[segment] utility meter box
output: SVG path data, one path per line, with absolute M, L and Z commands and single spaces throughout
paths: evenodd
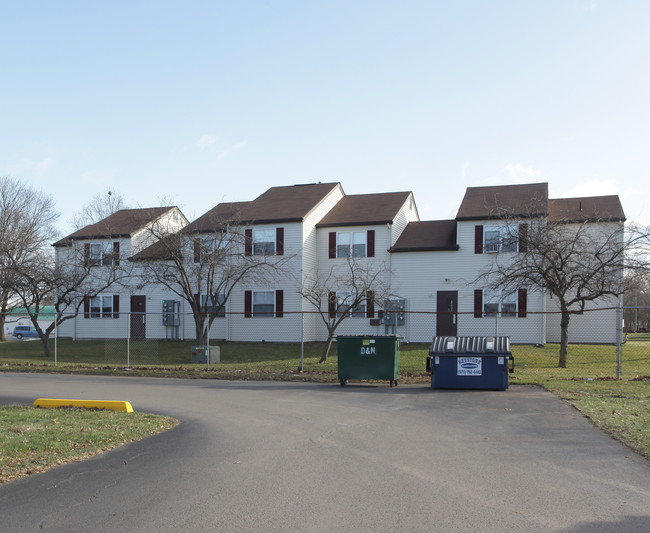
M 176 300 L 162 300 L 162 322 L 164 326 L 180 326 L 180 301 Z
M 406 320 L 406 316 L 405 312 L 406 308 L 406 299 L 400 298 L 392 298 L 384 301 L 384 308 L 382 320 L 385 325 L 404 325 Z

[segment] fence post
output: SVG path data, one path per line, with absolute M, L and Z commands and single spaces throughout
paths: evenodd
M 130 370 L 130 344 L 131 322 L 131 313 L 128 313 L 127 316 L 127 363 L 126 370 Z
M 210 320 L 209 315 L 207 315 L 206 320 L 207 320 L 207 324 L 206 343 L 207 344 L 205 354 L 206 352 L 206 366 L 207 364 L 206 370 L 210 370 Z
M 617 372 L 617 380 L 621 380 L 621 360 L 623 332 L 622 331 L 622 304 L 619 302 L 617 309 Z
M 300 372 L 304 372 L 304 315 L 302 311 L 298 316 L 300 320 L 300 337 L 301 349 Z

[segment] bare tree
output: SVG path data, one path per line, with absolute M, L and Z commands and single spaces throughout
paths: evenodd
M 110 287 L 129 278 L 131 265 L 120 261 L 118 257 L 112 257 L 109 265 L 106 261 L 101 265 L 89 260 L 83 248 L 71 242 L 60 251 L 56 264 L 53 255 L 49 250 L 42 250 L 38 253 L 32 254 L 28 260 L 14 266 L 12 275 L 16 297 L 24 307 L 43 344 L 44 356 L 50 357 L 50 334 L 64 322 L 77 316 L 84 304 Z M 40 324 L 44 305 L 51 302 L 54 307 L 55 319 L 45 327 Z
M 7 311 L 11 308 L 13 302 L 17 302 L 16 287 L 18 283 L 17 276 L 22 266 L 40 254 L 56 236 L 55 224 L 58 218 L 52 199 L 14 179 L 3 177 L 0 181 L 0 340 L 4 340 L 4 325 Z
M 194 318 L 197 345 L 206 345 L 209 329 L 216 318 L 224 315 L 226 304 L 236 286 L 244 282 L 266 282 L 282 277 L 284 266 L 294 257 L 289 255 L 276 255 L 279 248 L 257 254 L 251 252 L 251 237 L 236 219 L 237 204 L 222 204 L 176 234 L 160 224 L 154 225 L 150 230 L 155 239 L 156 243 L 131 259 L 139 265 L 142 284 L 155 283 L 162 285 L 189 304 Z
M 513 291 L 523 287 L 539 289 L 557 300 L 560 312 L 560 346 L 558 367 L 566 368 L 569 339 L 569 324 L 572 315 L 584 313 L 588 303 L 608 297 L 619 297 L 625 291 L 624 270 L 648 270 L 647 255 L 650 234 L 647 229 L 630 226 L 625 229 L 623 222 L 591 216 L 580 221 L 552 220 L 533 216 L 526 221 L 506 219 L 501 249 L 513 250 L 514 243 L 518 243 L 518 254 L 497 252 L 494 262 L 474 282 L 488 282 L 489 288 Z
M 628 332 L 645 332 L 650 331 L 650 275 L 646 272 L 633 271 L 626 273 L 624 300 L 624 323 Z
M 386 281 L 389 270 L 385 263 L 364 258 L 348 257 L 345 266 L 339 265 L 333 265 L 326 274 L 317 274 L 306 279 L 299 290 L 299 294 L 313 306 L 327 329 L 328 335 L 319 364 L 326 361 L 336 332 L 341 323 L 349 317 L 374 314 L 375 302 L 383 301 L 391 296 L 390 289 Z
M 118 192 L 109 188 L 103 192 L 98 194 L 83 206 L 79 212 L 75 214 L 72 221 L 72 226 L 76 231 L 88 225 L 93 224 L 105 219 L 119 210 L 128 208 L 122 195 Z

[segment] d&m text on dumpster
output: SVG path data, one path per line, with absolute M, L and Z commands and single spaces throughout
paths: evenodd
M 365 339 L 362 341 L 362 345 L 360 351 L 360 355 L 376 355 L 376 348 L 374 344 L 374 339 Z

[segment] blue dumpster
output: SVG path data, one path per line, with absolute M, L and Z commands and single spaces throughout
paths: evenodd
M 430 359 L 427 366 L 431 369 L 431 388 L 464 389 L 506 390 L 509 385 L 509 373 L 514 372 L 514 359 L 510 350 L 510 344 L 509 337 L 499 336 L 495 337 L 434 337 L 429 352 Z

